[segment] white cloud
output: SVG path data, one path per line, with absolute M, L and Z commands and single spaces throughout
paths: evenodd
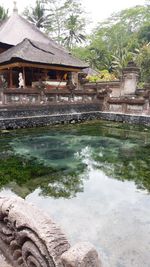
M 104 19 L 108 17 L 114 12 L 116 12 L 126 8 L 138 5 L 141 5 L 145 3 L 145 0 L 128 0 L 124 1 L 118 0 L 106 0 L 102 2 L 103 1 L 97 0 L 81 0 L 82 4 L 83 2 L 84 10 L 89 13 L 89 18 L 90 16 L 92 20 L 94 24 L 95 23 Z M 19 11 L 20 14 L 26 6 L 33 6 L 35 2 L 35 0 L 28 0 L 24 1 L 20 0 L 16 0 Z M 13 0 L 0 0 L 0 5 L 2 5 L 6 8 L 9 8 L 11 14 L 13 7 Z
M 87 12 L 91 13 L 92 21 L 95 23 L 103 20 L 109 17 L 112 13 L 117 12 L 123 9 L 124 9 L 138 5 L 143 5 L 145 2 L 145 0 L 128 0 L 124 1 L 118 0 L 107 0 L 103 1 L 97 0 L 88 1 L 86 0 L 82 0 L 82 2 L 85 8 L 85 11 L 89 11 Z

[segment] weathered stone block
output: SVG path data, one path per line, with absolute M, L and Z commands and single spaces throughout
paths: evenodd
M 76 245 L 72 247 L 66 252 L 61 256 L 62 262 L 64 267 L 100 267 L 102 266 L 96 250 L 93 245 L 88 242 L 80 242 L 82 243 L 77 243 Z

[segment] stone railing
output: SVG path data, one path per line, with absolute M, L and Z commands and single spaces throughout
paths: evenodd
M 0 101 L 1 105 L 31 105 L 41 105 L 55 103 L 64 103 L 68 102 L 75 103 L 81 103 L 92 102 L 98 100 L 103 100 L 105 96 L 105 95 L 102 91 L 102 93 L 97 92 L 94 88 L 89 90 L 69 90 L 65 89 L 57 90 L 46 90 L 46 89 L 41 91 L 37 89 L 30 88 L 20 89 L 13 89 L 9 88 L 11 89 L 6 89 L 1 92 L 0 97 Z
M 149 101 L 143 98 L 144 99 L 140 99 L 136 98 L 134 99 L 127 97 L 129 98 L 109 98 L 107 101 L 107 106 L 105 110 L 107 111 L 114 112 L 118 112 L 128 114 L 148 114 L 149 112 Z
M 1 197 L 0 200 L 0 249 L 10 264 L 15 267 L 101 267 L 101 263 L 98 257 L 98 255 L 94 247 L 90 243 L 82 242 L 84 243 L 79 243 L 72 247 L 70 245 L 66 238 L 59 228 L 51 220 L 39 210 L 35 207 L 29 204 L 20 198 L 16 197 L 9 198 Z
M 92 82 L 86 83 L 83 87 L 83 89 L 89 91 L 89 92 L 95 90 L 99 95 L 103 94 L 108 95 L 106 94 L 111 94 L 112 97 L 120 97 L 121 93 L 121 81 L 119 80 L 115 80 L 117 81 L 108 81 L 96 82 Z

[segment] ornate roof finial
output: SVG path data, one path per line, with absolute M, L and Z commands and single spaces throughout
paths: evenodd
M 16 1 L 13 2 L 14 4 L 13 12 L 15 13 L 18 13 L 18 10 Z

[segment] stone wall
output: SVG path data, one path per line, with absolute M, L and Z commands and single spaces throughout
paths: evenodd
M 77 113 L 66 114 L 38 116 L 23 117 L 9 118 L 5 118 L 0 120 L 0 129 L 6 129 L 10 130 L 11 129 L 24 128 L 41 127 L 51 125 L 59 124 L 72 123 L 72 124 L 86 121 L 91 120 L 98 119 L 100 114 L 95 111 L 91 112 Z
M 95 111 L 101 111 L 102 109 L 102 104 L 98 102 L 100 101 L 96 101 L 92 103 L 65 103 L 67 104 L 61 103 L 54 103 L 50 105 L 42 105 L 44 106 L 38 105 L 21 105 L 16 107 L 15 105 L 14 107 L 10 106 L 4 107 L 0 109 L 0 119 L 7 118 L 18 118 L 23 117 L 42 116 L 55 115 L 64 114 L 79 113 Z
M 121 98 L 115 99 L 117 98 L 109 98 L 107 101 L 107 109 L 106 107 L 105 111 L 116 112 L 118 112 L 128 114 L 139 114 L 144 115 L 148 114 L 149 109 L 149 105 L 145 99 L 137 99 Z
M 150 86 L 148 85 L 142 90 L 136 89 L 137 85 L 139 70 L 131 61 L 123 71 L 123 74 L 120 80 L 106 82 L 90 83 L 84 82 L 80 88 L 81 89 L 70 89 L 67 87 L 57 90 L 53 88 L 49 90 L 45 88 L 41 90 L 37 88 L 4 89 L 0 91 L 0 129 L 11 129 L 23 127 L 34 127 L 60 123 L 65 123 L 88 120 L 95 118 L 95 119 L 99 118 L 99 111 L 103 112 L 104 111 L 110 113 L 117 113 L 137 115 L 150 115 Z
M 94 102 L 96 103 L 66 104 L 56 104 L 44 106 L 28 106 L 10 107 L 12 106 L 2 109 L 0 109 L 0 129 L 11 129 L 31 127 L 45 126 L 53 124 L 68 123 L 72 123 L 95 119 L 97 111 L 103 110 L 102 109 L 102 107 L 99 102 Z
M 99 119 L 111 121 L 127 123 L 132 124 L 136 124 L 150 126 L 150 116 L 143 115 L 127 114 L 108 112 L 98 112 L 98 116 L 96 116 L 100 118 Z
M 72 123 L 70 124 L 78 123 L 86 121 L 95 120 L 106 120 L 120 122 L 124 122 L 133 124 L 137 124 L 146 125 L 150 126 L 150 116 L 143 115 L 125 114 L 117 112 L 106 112 L 98 111 L 93 111 L 82 112 L 78 113 L 76 112 L 65 114 L 66 113 L 49 115 L 28 116 L 24 117 L 25 116 L 17 116 L 16 112 L 15 111 L 16 117 L 13 117 L 13 111 L 12 113 L 12 117 L 10 118 L 5 117 L 0 119 L 0 129 L 2 130 L 6 129 L 10 130 L 11 129 L 24 128 L 41 127 L 50 125 L 61 124 Z
M 150 115 L 150 85 L 146 85 L 144 89 L 138 89 L 137 87 L 139 75 L 140 70 L 137 67 L 134 62 L 129 62 L 127 67 L 123 69 L 122 75 L 118 81 L 99 82 L 95 83 L 88 83 L 83 86 L 87 90 L 94 90 L 98 92 L 100 96 L 100 94 L 105 92 L 105 97 L 103 103 L 103 110 L 111 112 L 118 112 L 128 114 L 133 114 Z
M 121 81 L 119 80 L 115 80 L 117 81 L 109 81 L 101 82 L 93 83 L 95 82 L 87 83 L 83 86 L 83 89 L 90 92 L 90 91 L 94 91 L 94 89 L 97 93 L 101 94 L 100 95 L 105 93 L 105 95 L 109 94 L 112 97 L 120 97 L 121 93 Z
M 73 90 L 73 91 L 61 89 L 62 90 L 45 90 L 47 89 L 40 91 L 41 90 L 31 88 L 21 89 L 17 88 L 19 89 L 4 89 L 1 93 L 1 98 L 0 100 L 1 106 L 6 106 L 10 105 L 14 106 L 23 105 L 47 105 L 53 103 L 81 103 L 92 102 L 98 99 L 100 99 L 99 96 L 99 92 L 95 91 L 94 89 L 92 90 Z M 104 95 L 103 98 L 101 96 L 101 100 L 104 100 Z

